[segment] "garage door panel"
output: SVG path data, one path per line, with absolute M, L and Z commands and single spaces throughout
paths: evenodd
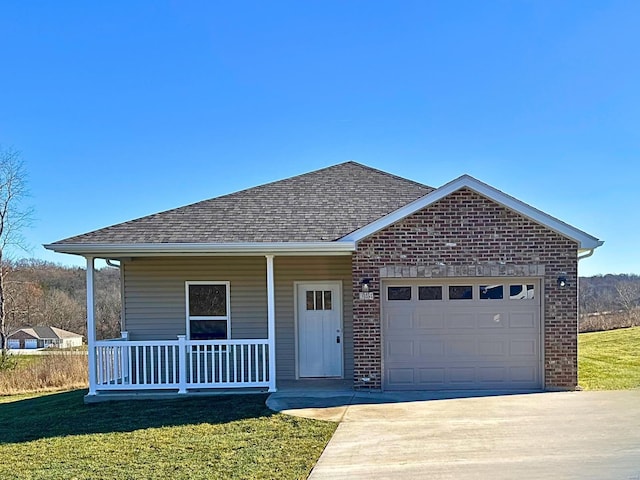
M 474 284 L 474 297 L 470 300 L 420 300 L 417 294 L 419 286 L 429 284 L 422 281 L 414 281 L 411 301 L 383 301 L 384 369 L 384 387 L 388 389 L 409 390 L 520 389 L 541 388 L 540 338 L 541 330 L 539 300 L 511 298 L 507 295 L 502 299 L 481 299 L 476 297 L 480 285 L 503 284 L 508 292 L 509 282 L 498 279 L 471 281 L 465 278 L 464 285 Z M 536 279 L 523 279 L 522 284 L 538 283 Z M 430 284 L 446 283 L 434 281 Z M 384 285 L 394 284 L 391 280 Z
M 474 358 L 476 355 L 476 344 L 475 339 L 471 338 L 467 339 L 461 339 L 453 337 L 446 342 L 447 348 L 447 355 L 451 361 L 464 360 L 468 358 Z
M 514 366 L 510 368 L 510 378 L 512 382 L 517 382 L 525 384 L 529 384 L 536 381 L 537 375 L 537 368 L 532 365 L 528 366 L 524 365 L 522 366 Z
M 445 378 L 446 370 L 443 368 L 419 368 L 418 371 L 418 376 L 419 384 L 427 386 L 441 386 L 445 384 Z
M 444 359 L 445 355 L 445 342 L 441 340 L 433 339 L 435 340 L 425 340 L 419 341 L 419 360 L 440 360 Z
M 447 327 L 451 329 L 476 329 L 476 315 L 473 313 L 448 313 L 446 321 L 447 321 Z
M 507 346 L 506 341 L 500 340 L 478 340 L 478 352 L 479 356 L 484 357 L 490 356 L 495 357 L 503 357 L 507 354 L 508 350 Z
M 478 313 L 477 316 L 478 320 L 477 322 L 478 328 L 484 329 L 488 328 L 493 329 L 501 329 L 506 328 L 505 321 L 507 317 L 504 313 L 498 312 L 489 312 L 487 313 Z
M 506 384 L 508 381 L 508 369 L 504 367 L 480 367 L 477 371 L 477 375 L 478 381 L 485 384 L 489 383 L 494 384 L 498 383 L 502 383 Z
M 431 330 L 429 329 L 441 329 L 445 327 L 444 315 L 442 312 L 428 313 L 423 313 L 419 311 L 416 315 L 416 328 Z
M 410 330 L 414 328 L 413 315 L 413 311 L 408 309 L 406 310 L 394 310 L 388 313 L 385 317 L 385 324 L 388 329 L 392 329 L 397 330 L 406 329 Z
M 411 340 L 390 340 L 386 342 L 386 350 L 390 361 L 395 361 L 412 360 L 414 356 L 414 342 Z
M 510 355 L 515 356 L 537 356 L 538 346 L 538 342 L 533 339 L 512 339 L 509 344 L 509 349 Z
M 509 328 L 527 328 L 534 329 L 536 326 L 536 317 L 535 312 L 514 312 L 509 315 Z
M 410 368 L 392 368 L 387 371 L 388 378 L 387 379 L 390 386 L 411 386 L 415 384 L 414 369 Z
M 462 384 L 474 384 L 476 381 L 476 369 L 473 367 L 451 367 L 448 369 L 449 375 L 449 379 L 452 384 L 456 384 L 459 386 Z

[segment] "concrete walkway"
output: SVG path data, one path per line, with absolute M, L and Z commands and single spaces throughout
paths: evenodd
M 313 480 L 330 479 L 416 479 L 605 479 L 640 480 L 640 390 L 607 392 L 572 392 L 444 398 L 416 392 L 404 394 L 366 394 L 350 392 L 318 392 L 297 396 L 291 392 L 273 395 L 268 402 L 269 407 L 289 413 L 341 422 L 309 478 Z

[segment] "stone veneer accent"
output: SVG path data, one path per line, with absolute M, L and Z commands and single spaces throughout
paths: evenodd
M 495 277 L 526 276 L 540 277 L 544 295 L 541 318 L 544 335 L 544 386 L 548 389 L 574 389 L 577 384 L 577 243 L 468 189 L 461 189 L 430 206 L 360 241 L 352 260 L 354 303 L 353 311 L 354 349 L 354 385 L 356 389 L 382 389 L 381 315 L 380 310 L 381 278 Z M 362 278 L 372 278 L 369 287 L 374 293 L 374 300 L 359 300 Z M 561 290 L 557 285 L 557 277 L 565 273 L 569 284 Z

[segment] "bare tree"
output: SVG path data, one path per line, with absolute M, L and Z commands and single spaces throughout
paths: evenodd
M 24 204 L 28 193 L 26 171 L 19 152 L 12 149 L 4 149 L 0 146 L 0 348 L 4 354 L 7 348 L 7 331 L 5 289 L 6 275 L 8 271 L 7 258 L 7 248 L 15 246 L 24 248 L 25 244 L 22 234 L 23 229 L 30 224 L 32 217 L 32 209 Z
M 623 310 L 630 320 L 637 320 L 640 315 L 640 283 L 634 282 L 627 280 L 629 281 L 621 281 L 615 284 L 615 288 L 618 294 L 618 299 Z

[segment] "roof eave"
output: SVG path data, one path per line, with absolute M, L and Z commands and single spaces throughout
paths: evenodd
M 282 255 L 348 255 L 356 250 L 356 243 L 348 240 L 327 242 L 255 242 L 233 243 L 144 243 L 122 244 L 86 243 L 45 244 L 45 248 L 54 252 L 101 258 L 152 256 L 202 256 L 225 255 L 263 255 L 267 254 Z
M 342 241 L 350 241 L 357 242 L 391 225 L 463 188 L 467 188 L 520 214 L 560 234 L 577 242 L 579 252 L 589 251 L 601 246 L 604 242 L 507 194 L 468 175 L 463 175 L 428 194 L 385 216 L 359 229 L 340 239 Z

